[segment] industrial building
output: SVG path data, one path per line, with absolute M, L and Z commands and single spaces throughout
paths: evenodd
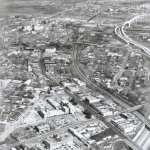
M 86 96 L 85 98 L 85 102 L 89 104 L 94 103 L 100 102 L 100 99 L 92 96 Z
M 43 132 L 51 130 L 50 129 L 49 125 L 47 124 L 42 124 L 37 126 L 36 126 L 33 128 L 37 131 L 36 132 L 42 133 Z

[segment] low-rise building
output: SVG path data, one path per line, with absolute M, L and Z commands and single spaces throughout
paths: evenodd
M 67 85 L 66 88 L 67 89 L 74 93 L 80 93 L 79 87 L 76 85 Z
M 9 150 L 18 150 L 14 147 Z
M 124 119 L 119 119 L 117 120 L 113 119 L 112 122 L 117 128 L 118 126 L 118 130 L 119 128 L 122 132 L 127 133 L 131 132 L 135 129 L 134 128 L 133 124 L 132 124 L 128 121 L 123 118 Z
M 99 112 L 104 116 L 108 116 L 113 114 L 114 113 L 110 110 L 106 108 L 107 109 L 100 109 Z
M 113 138 L 111 137 L 115 137 L 116 133 L 110 128 L 106 129 L 106 130 L 102 132 L 97 134 L 90 137 L 91 139 L 96 141 L 97 143 L 98 146 L 101 142 L 102 141 L 103 141 Z
M 86 138 L 85 137 L 75 129 L 71 128 L 69 128 L 69 131 L 77 137 L 82 140 Z
M 76 78 L 72 78 L 74 79 L 72 80 L 81 86 L 86 86 L 86 83 L 83 82 Z
M 72 136 L 68 136 L 64 138 L 60 138 L 60 140 L 59 141 L 55 141 L 51 139 L 47 139 L 43 141 L 43 143 L 49 150 L 53 150 L 57 148 L 58 149 L 63 146 L 64 146 L 64 150 L 65 149 L 65 145 L 68 145 L 71 149 L 73 145 L 73 137 Z
M 59 103 L 58 102 L 51 99 L 48 99 L 46 100 L 48 104 L 49 103 L 54 109 L 59 110 L 61 107 Z
M 89 104 L 94 103 L 100 102 L 100 99 L 92 96 L 86 96 L 85 98 L 85 102 Z
M 36 132 L 42 133 L 42 132 L 50 130 L 50 128 L 48 124 L 42 124 L 40 125 L 34 127 L 36 128 L 33 128 L 37 131 Z
M 52 56 L 52 54 L 56 52 L 56 48 L 54 47 L 50 47 L 45 49 L 44 57 Z
M 133 131 L 134 129 L 135 128 L 131 125 L 121 125 L 123 126 L 119 125 L 118 124 L 118 128 L 125 133 L 128 133 Z
M 63 110 L 67 111 L 67 108 L 68 108 L 70 114 L 74 114 L 76 112 L 76 108 L 68 101 L 67 100 L 63 100 L 61 101 L 61 106 L 62 106 Z M 65 106 L 67 106 L 65 107 Z M 68 107 L 66 108 L 66 107 Z

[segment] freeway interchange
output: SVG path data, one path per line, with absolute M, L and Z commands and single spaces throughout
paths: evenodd
M 133 149 L 136 150 L 141 150 L 143 149 L 139 147 L 138 144 L 133 141 L 129 138 L 115 126 L 109 121 L 104 117 L 102 116 L 95 110 L 88 105 L 82 102 L 80 98 L 73 93 L 65 89 L 67 94 L 74 98 L 76 101 L 86 109 L 87 109 L 98 119 L 102 121 L 109 127 L 113 129 L 123 140 L 123 141 Z M 130 105 L 113 96 L 112 95 L 101 88 L 99 87 L 88 79 L 83 73 L 81 69 L 79 68 L 78 63 L 78 52 L 84 48 L 85 48 L 85 46 L 80 49 L 78 48 L 77 43 L 74 43 L 73 52 L 73 62 L 76 73 L 81 80 L 85 82 L 87 86 L 88 86 L 92 89 L 94 89 L 98 91 L 103 94 L 107 95 L 112 98 L 115 102 L 119 104 L 125 108 L 127 108 L 131 107 Z M 143 50 L 146 54 L 150 55 L 150 50 L 144 46 L 135 41 L 130 38 L 125 34 L 124 29 L 126 25 L 143 16 L 142 14 L 141 16 L 135 17 L 132 19 L 128 21 L 127 21 L 121 25 L 116 26 L 115 31 L 116 35 L 117 35 L 127 43 L 127 45 L 132 44 L 138 47 Z M 44 138 L 44 137 L 49 135 L 53 133 L 56 133 L 61 132 L 66 130 L 70 127 L 72 127 L 83 124 L 83 122 L 79 122 L 81 123 L 78 123 L 70 125 L 58 130 L 49 132 L 50 133 L 45 134 L 35 137 L 28 139 L 24 141 L 19 142 L 3 147 L 4 150 L 7 150 L 14 146 L 21 144 L 25 142 L 29 143 L 30 142 L 34 142 Z M 148 119 L 143 116 L 143 115 L 136 111 L 132 113 L 137 117 L 150 128 L 150 123 Z M 10 130 L 5 133 L 2 134 L 6 136 L 1 137 L 4 138 L 14 130 L 15 126 L 19 124 L 22 120 L 22 118 L 20 118 L 19 122 L 18 120 L 16 125 L 15 121 L 11 128 L 10 129 L 12 128 L 12 130 Z M 47 76 L 42 69 L 43 75 L 50 80 L 53 80 Z M 41 60 L 43 59 L 43 55 L 41 53 Z M 27 116 L 28 113 L 24 113 L 24 116 Z M 33 105 L 32 108 L 29 107 L 28 111 L 30 109 L 33 109 Z M 41 68 L 43 68 L 43 66 L 41 63 Z M 58 83 L 56 82 L 56 84 L 60 84 Z M 56 80 L 52 81 L 55 82 L 55 81 Z
M 127 21 L 120 25 L 116 26 L 115 30 L 115 34 L 125 41 L 128 45 L 131 44 L 132 44 L 137 47 L 139 48 L 148 55 L 150 55 L 150 50 L 146 47 L 137 42 L 132 39 L 127 35 L 125 33 L 124 29 L 126 25 L 129 25 L 136 20 L 141 17 L 144 17 L 146 15 L 139 15 L 141 16 L 137 16 L 128 21 Z
M 78 59 L 77 61 L 78 55 L 78 49 L 76 46 L 74 49 L 73 61 L 75 68 L 76 72 L 82 81 L 83 81 L 90 87 L 94 88 L 94 89 L 99 91 L 99 92 L 104 94 L 105 92 L 105 95 L 108 95 L 112 97 L 114 101 L 118 103 L 122 106 L 126 108 L 127 108 L 130 106 L 128 105 L 116 98 L 111 95 L 107 92 L 102 89 L 93 83 L 83 74 L 78 65 Z M 92 108 L 89 106 L 85 104 L 82 104 L 82 106 L 86 109 L 87 109 L 98 119 L 102 120 L 105 124 L 111 128 L 123 139 L 125 139 L 125 141 L 127 144 L 130 143 L 130 147 L 131 147 L 135 150 L 142 150 L 137 144 L 127 137 L 110 122 L 108 121 L 99 114 Z M 136 115 L 138 116 L 139 115 L 139 118 L 143 118 L 143 116 L 140 116 L 140 113 L 136 112 L 134 112 L 134 114 L 137 113 Z M 150 125 L 146 118 L 145 119 L 146 121 L 145 122 Z M 77 97 L 73 97 L 76 99 L 77 101 Z M 81 100 L 78 100 L 78 104 L 79 102 Z
M 83 48 L 79 50 L 77 45 L 74 44 L 74 48 L 73 59 L 74 66 L 76 73 L 82 81 L 84 81 L 86 84 L 87 85 L 93 89 L 97 90 L 101 93 L 105 93 L 107 95 L 111 96 L 114 101 L 119 104 L 125 108 L 127 108 L 131 106 L 129 105 L 117 98 L 111 95 L 107 92 L 102 89 L 92 82 L 84 75 L 82 71 L 78 65 L 78 52 L 83 49 Z M 143 50 L 146 54 L 150 55 L 150 50 L 144 46 L 143 46 L 137 42 L 136 42 L 128 37 L 125 33 L 124 30 L 125 25 L 129 24 L 135 20 L 141 17 L 143 17 L 143 15 L 141 15 L 136 17 L 135 17 L 130 20 L 126 22 L 121 25 L 116 26 L 115 31 L 116 34 L 128 44 L 126 45 L 132 44 L 138 47 Z M 142 150 L 142 148 L 137 145 L 138 144 L 134 142 L 119 131 L 116 127 L 111 124 L 111 122 L 106 122 L 104 118 L 101 117 L 101 115 L 99 115 L 89 106 L 82 105 L 87 109 L 95 116 L 99 119 L 105 122 L 106 125 L 110 127 L 116 132 L 124 139 L 126 139 L 123 141 L 133 149 L 136 150 Z M 150 127 L 150 123 L 148 119 L 143 116 L 142 114 L 137 111 L 133 112 L 133 114 L 137 117 L 144 123 L 149 127 Z M 77 97 L 76 98 L 77 100 Z

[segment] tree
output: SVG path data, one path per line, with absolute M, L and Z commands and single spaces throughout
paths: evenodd
M 73 105 L 77 105 L 77 102 L 73 99 L 72 98 L 70 102 L 74 103 L 73 104 Z
M 89 113 L 86 115 L 86 118 L 91 119 L 92 115 L 93 114 Z

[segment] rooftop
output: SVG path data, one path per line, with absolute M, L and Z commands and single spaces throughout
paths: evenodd
M 92 139 L 96 141 L 99 141 L 108 136 L 114 136 L 117 134 L 110 128 L 107 129 L 103 132 L 102 132 L 90 137 Z

